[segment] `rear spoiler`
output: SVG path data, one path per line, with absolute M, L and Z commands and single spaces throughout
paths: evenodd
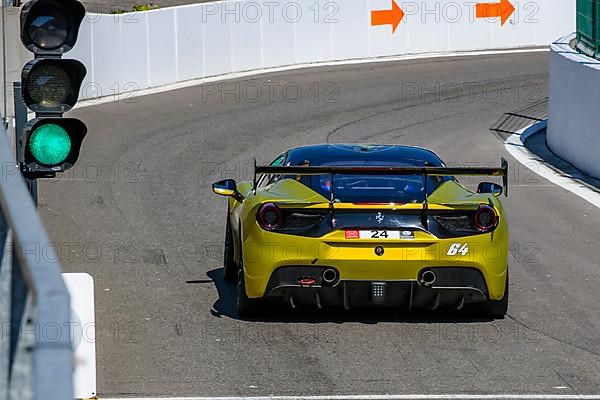
M 330 175 L 342 174 L 347 175 L 412 175 L 435 176 L 487 176 L 502 177 L 503 181 L 503 193 L 508 197 L 508 163 L 506 159 L 502 158 L 500 168 L 486 167 L 434 167 L 430 166 L 416 167 L 368 167 L 304 166 L 257 166 L 255 160 L 254 177 L 254 188 L 256 188 L 256 176 L 260 174 L 277 175 L 296 175 L 307 176 Z

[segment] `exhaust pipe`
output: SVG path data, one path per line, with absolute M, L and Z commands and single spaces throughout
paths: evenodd
M 336 281 L 338 280 L 338 274 L 336 270 L 330 268 L 325 270 L 322 275 L 323 282 L 327 284 L 332 284 Z
M 424 286 L 427 287 L 432 287 L 436 281 L 437 280 L 437 276 L 434 272 L 430 270 L 425 270 L 421 275 L 420 283 Z

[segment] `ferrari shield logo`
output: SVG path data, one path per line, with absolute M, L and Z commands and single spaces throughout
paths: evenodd
M 378 224 L 382 224 L 384 220 L 385 217 L 384 216 L 381 212 L 378 212 L 375 217 L 375 219 Z

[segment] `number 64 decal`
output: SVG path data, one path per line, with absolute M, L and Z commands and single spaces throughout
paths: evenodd
M 447 253 L 448 256 L 455 256 L 460 253 L 460 254 L 464 256 L 468 254 L 469 250 L 469 248 L 468 244 L 455 243 L 450 246 L 450 247 Z

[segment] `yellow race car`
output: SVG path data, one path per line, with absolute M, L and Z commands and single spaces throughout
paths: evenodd
M 423 148 L 394 145 L 340 145 L 324 144 L 294 148 L 280 155 L 268 166 L 255 166 L 255 181 L 237 183 L 230 178 L 213 184 L 213 192 L 229 197 L 224 257 L 224 276 L 227 281 L 238 283 L 237 306 L 240 316 L 249 317 L 260 313 L 271 300 L 285 301 L 292 307 L 338 307 L 347 309 L 375 306 L 384 306 L 407 310 L 449 308 L 456 310 L 475 308 L 494 318 L 503 318 L 508 308 L 508 227 L 499 195 L 507 193 L 508 164 L 503 158 L 501 168 L 447 168 L 436 154 Z M 480 183 L 476 193 L 457 182 L 456 176 L 487 176 L 502 177 L 503 185 L 487 182 Z

